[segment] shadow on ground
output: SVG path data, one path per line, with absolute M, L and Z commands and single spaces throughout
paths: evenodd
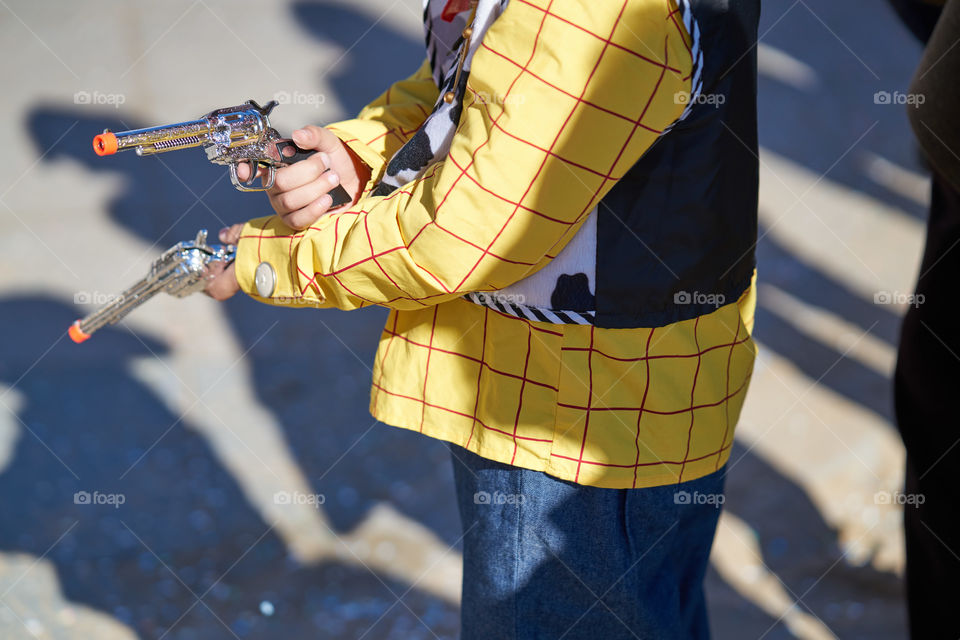
M 174 638 L 223 637 L 225 624 L 241 637 L 356 637 L 375 624 L 368 637 L 399 638 L 433 637 L 418 618 L 442 638 L 455 636 L 458 616 L 450 606 L 415 589 L 397 606 L 389 590 L 403 594 L 407 586 L 333 563 L 310 569 L 295 565 L 214 458 L 205 442 L 128 373 L 130 359 L 169 349 L 119 328 L 103 330 L 96 353 L 75 351 L 61 336 L 75 312 L 60 300 L 21 297 L 0 300 L 0 332 L 22 337 L 0 364 L 0 380 L 23 393 L 22 430 L 11 465 L 0 474 L 0 548 L 41 555 L 63 535 L 51 554 L 68 599 L 108 612 L 149 638 L 175 624 Z M 441 443 L 373 423 L 367 412 L 369 368 L 385 314 L 378 308 L 350 313 L 277 310 L 238 297 L 223 308 L 240 343 L 249 346 L 257 399 L 277 417 L 301 467 L 317 491 L 329 496 L 325 507 L 336 529 L 350 531 L 378 502 L 388 502 L 453 545 L 459 535 L 448 452 Z M 884 35 L 854 29 L 864 8 L 821 0 L 801 3 L 765 2 L 762 32 L 770 29 L 767 41 L 812 65 L 822 80 L 816 91 L 807 92 L 761 77 L 761 143 L 820 174 L 875 120 L 880 119 L 865 148 L 916 169 L 904 118 L 876 109 L 871 94 L 905 86 L 917 49 L 890 15 L 876 21 Z M 266 213 L 263 196 L 235 193 L 223 169 L 209 165 L 198 149 L 151 158 L 93 156 L 89 138 L 103 128 L 125 129 L 148 125 L 111 110 L 92 116 L 58 104 L 38 104 L 26 122 L 45 163 L 68 158 L 92 172 L 122 177 L 122 185 L 108 205 L 110 219 L 143 241 L 165 247 L 206 227 L 212 229 Z M 755 528 L 766 562 L 809 609 L 845 638 L 898 637 L 901 631 L 873 627 L 874 614 L 899 598 L 899 582 L 894 576 L 842 563 L 835 535 L 802 489 L 759 458 L 737 446 L 732 457 L 745 457 L 728 479 L 728 508 Z M 292 9 L 297 22 L 322 41 L 345 49 L 342 61 L 318 74 L 351 112 L 418 65 L 423 45 L 345 4 L 296 2 Z M 806 264 L 767 237 L 759 246 L 760 275 L 796 296 L 842 316 L 894 344 L 899 319 L 857 297 L 813 265 Z M 744 599 L 712 571 L 708 582 L 717 637 L 791 638 L 785 627 Z M 841 354 L 811 341 L 761 309 L 757 334 L 814 379 Z M 887 380 L 846 360 L 820 382 L 890 420 Z M 920 208 L 865 177 L 855 154 L 833 167 L 829 178 L 922 216 Z M 850 50 L 870 52 L 863 67 L 829 34 L 812 11 L 829 24 L 847 25 Z M 87 490 L 125 495 L 123 506 L 74 504 L 74 493 Z M 785 10 L 811 13 L 788 28 L 775 22 Z M 275 616 L 265 617 L 257 611 L 263 599 L 277 604 Z M 829 590 L 815 581 L 830 569 Z M 812 50 L 811 32 L 827 44 Z M 61 340 L 30 369 L 58 335 Z M 149 447 L 168 429 L 160 445 Z

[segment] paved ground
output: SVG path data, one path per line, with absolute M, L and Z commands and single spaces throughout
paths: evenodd
M 0 499 L 0 635 L 4 638 L 451 638 L 456 636 L 460 559 L 449 463 L 443 445 L 372 422 L 366 411 L 369 365 L 384 313 L 284 312 L 239 298 L 222 307 L 206 299 L 160 300 L 80 348 L 63 339 L 65 326 L 103 296 L 129 285 L 163 248 L 205 226 L 212 229 L 265 212 L 263 199 L 233 192 L 224 172 L 205 164 L 200 152 L 150 159 L 93 157 L 88 142 L 102 127 L 129 128 L 195 116 L 215 106 L 285 92 L 291 99 L 274 120 L 283 129 L 345 117 L 419 60 L 417 0 L 355 2 L 174 0 L 162 3 L 1 1 L 0 140 L 8 163 L 0 182 Z M 927 189 L 901 106 L 875 103 L 874 93 L 904 91 L 920 51 L 884 5 L 865 1 L 766 0 L 761 30 L 761 284 L 757 334 L 762 351 L 730 468 L 729 494 L 707 583 L 716 638 L 903 638 L 901 513 L 882 499 L 899 486 L 902 450 L 892 425 L 889 387 L 902 304 L 875 304 L 877 293 L 908 294 L 919 262 Z M 124 504 L 75 504 L 74 494 L 81 492 L 123 496 Z

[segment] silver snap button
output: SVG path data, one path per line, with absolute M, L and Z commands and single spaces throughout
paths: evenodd
M 257 292 L 261 297 L 267 298 L 271 297 L 274 292 L 276 284 L 276 273 L 272 266 L 266 262 L 261 262 L 257 267 L 255 271 L 255 284 Z

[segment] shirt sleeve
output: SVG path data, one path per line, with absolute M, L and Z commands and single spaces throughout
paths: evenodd
M 238 247 L 237 274 L 241 288 L 258 300 L 279 304 L 350 309 L 372 304 L 407 310 L 439 303 L 469 292 L 502 289 L 543 267 L 569 241 L 589 212 L 668 127 L 680 117 L 689 98 L 691 69 L 690 41 L 672 0 L 627 0 L 608 2 L 589 0 L 514 0 L 488 30 L 473 58 L 462 115 L 446 159 L 431 166 L 421 177 L 386 196 L 363 197 L 349 210 L 326 216 L 302 233 L 290 230 L 275 216 L 253 220 L 246 224 Z M 254 272 L 263 261 L 272 265 L 276 283 L 269 299 L 257 295 Z

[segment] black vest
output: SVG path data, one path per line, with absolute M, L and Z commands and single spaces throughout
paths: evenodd
M 599 207 L 597 226 L 596 301 L 595 326 L 611 328 L 658 327 L 709 313 L 724 303 L 734 303 L 749 286 L 754 271 L 758 205 L 757 82 L 756 47 L 760 0 L 690 0 L 692 12 L 699 26 L 703 55 L 702 96 L 687 117 L 662 136 L 608 193 Z

